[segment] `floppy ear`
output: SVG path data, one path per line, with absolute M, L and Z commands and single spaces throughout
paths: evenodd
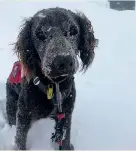
M 15 52 L 19 58 L 19 59 L 23 65 L 23 66 L 25 69 L 29 69 L 30 67 L 30 70 L 33 66 L 33 61 L 30 59 L 34 58 L 32 56 L 35 50 L 35 49 L 32 42 L 31 33 L 32 21 L 34 20 L 31 18 L 24 21 L 26 22 L 22 25 L 22 26 L 21 30 L 17 38 L 17 42 L 15 44 Z
M 93 61 L 95 55 L 94 50 L 94 49 L 96 46 L 98 42 L 98 41 L 99 40 L 95 39 L 93 28 L 90 21 L 89 20 L 85 15 L 81 13 L 77 13 L 76 15 L 76 19 L 79 25 L 80 32 L 79 45 L 78 50 L 79 48 L 80 53 L 80 57 L 83 64 L 82 65 L 82 70 L 86 71 Z

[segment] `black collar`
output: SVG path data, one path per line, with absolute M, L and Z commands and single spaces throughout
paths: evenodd
M 68 81 L 66 84 L 66 86 L 68 82 L 69 86 L 70 84 L 70 88 L 71 86 L 70 81 L 74 79 L 74 77 L 73 76 L 62 80 L 58 82 L 55 82 L 47 78 L 47 80 L 50 82 L 46 85 L 43 83 L 42 82 L 38 76 L 34 76 L 33 74 L 33 81 L 34 85 L 38 86 L 39 89 L 46 95 L 47 95 L 48 100 L 51 100 L 53 97 L 53 92 L 54 94 L 53 90 L 55 87 L 56 91 L 55 95 L 57 96 L 57 94 L 56 94 L 58 90 L 57 89 L 60 85 L 62 83 L 66 81 Z M 71 89 L 69 88 L 68 88 L 69 90 Z

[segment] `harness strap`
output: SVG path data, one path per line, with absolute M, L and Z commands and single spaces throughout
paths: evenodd
M 35 77 L 33 81 L 34 85 L 37 85 L 42 92 L 46 94 L 47 94 L 47 87 L 40 81 L 39 77 Z
M 58 108 L 59 113 L 62 113 L 62 98 L 60 90 L 59 85 L 58 83 L 55 83 L 56 89 L 56 96 Z

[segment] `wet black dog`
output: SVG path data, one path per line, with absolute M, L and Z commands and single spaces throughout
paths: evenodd
M 96 45 L 97 40 L 95 39 L 93 29 L 91 23 L 84 14 L 78 13 L 73 13 L 72 11 L 61 8 L 50 8 L 39 11 L 33 17 L 26 20 L 21 30 L 17 41 L 15 45 L 15 50 L 20 60 L 21 64 L 18 63 L 17 67 L 13 68 L 14 72 L 11 73 L 13 78 L 17 76 L 17 72 L 21 73 L 23 69 L 23 75 L 22 80 L 18 80 L 18 83 L 11 82 L 11 76 L 7 81 L 7 100 L 6 104 L 7 116 L 9 124 L 17 126 L 15 141 L 15 148 L 20 150 L 22 149 L 26 149 L 26 142 L 27 134 L 32 122 L 41 118 L 45 118 L 49 116 L 52 111 L 54 107 L 53 101 L 50 101 L 45 93 L 36 85 L 34 85 L 33 81 L 35 77 L 38 77 L 43 85 L 47 87 L 50 85 L 55 89 L 55 84 L 53 83 L 58 81 L 63 80 L 60 84 L 60 91 L 62 95 L 63 104 L 62 107 L 65 114 L 66 132 L 65 137 L 63 141 L 62 148 L 68 150 L 72 149 L 70 139 L 71 124 L 72 112 L 74 108 L 74 105 L 76 94 L 74 79 L 74 75 L 78 69 L 78 61 L 77 56 L 79 55 L 81 59 L 82 63 L 82 70 L 86 71 L 91 64 L 94 58 L 94 49 Z

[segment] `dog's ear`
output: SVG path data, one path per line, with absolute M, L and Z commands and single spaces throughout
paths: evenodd
M 34 47 L 32 42 L 31 33 L 31 29 L 33 20 L 34 19 L 31 18 L 27 19 L 23 22 L 26 22 L 22 25 L 21 30 L 17 38 L 17 42 L 15 44 L 15 52 L 19 58 L 19 59 L 23 65 L 25 69 L 26 68 L 31 68 L 31 63 L 30 58 L 31 60 L 30 54 L 33 54 L 34 50 Z
M 95 54 L 94 50 L 98 43 L 98 39 L 95 39 L 93 28 L 91 24 L 91 20 L 90 22 L 89 19 L 82 13 L 76 13 L 76 19 L 79 26 L 80 33 L 79 44 L 78 48 L 80 52 L 80 56 L 82 63 L 82 70 L 86 71 L 87 70 L 89 66 L 92 62 L 94 58 Z

